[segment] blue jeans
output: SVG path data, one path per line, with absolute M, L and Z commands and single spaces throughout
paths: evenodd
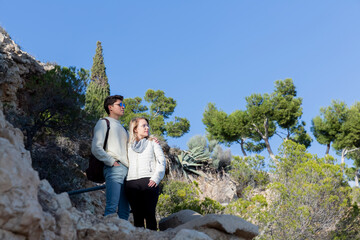
M 106 204 L 104 216 L 118 212 L 117 213 L 119 218 L 127 220 L 129 216 L 130 210 L 128 201 L 125 195 L 124 188 L 124 180 L 127 174 L 128 168 L 121 164 L 121 166 L 113 167 L 104 166 L 104 172 L 106 183 Z

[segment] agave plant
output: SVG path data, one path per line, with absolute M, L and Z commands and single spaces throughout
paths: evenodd
M 201 172 L 196 170 L 196 167 L 200 167 L 204 165 L 204 163 L 208 162 L 209 158 L 208 154 L 204 153 L 203 149 L 200 147 L 196 147 L 188 151 L 182 151 L 181 154 L 176 156 L 177 164 L 178 162 L 179 166 L 182 170 L 186 178 L 188 178 L 187 172 L 190 172 L 201 176 L 205 175 Z

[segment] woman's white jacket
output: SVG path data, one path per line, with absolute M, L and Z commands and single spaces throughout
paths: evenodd
M 164 176 L 165 172 L 166 160 L 160 145 L 153 141 L 149 141 L 146 147 L 143 152 L 139 153 L 135 152 L 131 147 L 131 144 L 129 144 L 128 149 L 128 154 L 129 166 L 127 178 L 128 181 L 148 177 L 158 185 Z

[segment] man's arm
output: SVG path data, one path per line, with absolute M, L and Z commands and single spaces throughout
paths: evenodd
M 109 166 L 113 166 L 116 160 L 106 153 L 106 152 L 103 148 L 104 143 L 107 129 L 107 124 L 105 120 L 99 120 L 95 126 L 94 131 L 94 137 L 93 137 L 91 150 L 93 155 L 99 160 L 104 162 L 105 165 Z

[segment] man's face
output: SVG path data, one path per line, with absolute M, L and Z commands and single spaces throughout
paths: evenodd
M 123 116 L 125 108 L 125 104 L 123 104 L 121 100 L 118 100 L 111 106 L 110 111 L 111 109 L 113 113 L 119 116 Z

